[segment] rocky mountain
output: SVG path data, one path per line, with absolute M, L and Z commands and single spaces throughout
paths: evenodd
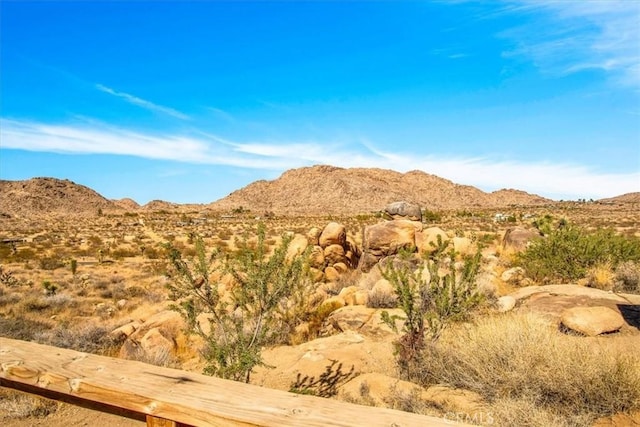
M 85 186 L 77 184 L 71 181 L 52 178 L 33 178 L 25 181 L 14 181 L 0 180 L 0 212 L 12 216 L 33 216 L 45 213 L 69 215 L 67 214 L 96 215 L 100 209 L 105 212 L 118 210 L 118 206 L 113 202 L 105 198 L 93 190 Z
M 356 214 L 379 210 L 388 203 L 401 200 L 418 204 L 427 209 L 456 209 L 486 207 L 500 207 L 512 205 L 539 205 L 552 203 L 551 200 L 516 190 L 502 190 L 491 193 L 486 193 L 472 186 L 460 185 L 439 177 L 419 171 L 401 173 L 390 170 L 370 168 L 351 168 L 347 169 L 322 165 L 289 170 L 273 181 L 257 181 L 209 205 L 210 210 L 229 210 L 241 207 L 258 212 L 262 211 L 283 214 Z

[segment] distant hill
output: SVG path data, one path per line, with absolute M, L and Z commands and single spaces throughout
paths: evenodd
M 129 211 L 134 211 L 140 209 L 140 205 L 134 200 L 130 198 L 122 198 L 124 199 L 115 200 L 111 200 L 114 204 L 122 209 Z
M 640 192 L 631 192 L 633 193 L 628 193 L 614 197 L 603 199 L 598 200 L 599 202 L 606 203 L 624 204 L 625 203 L 640 203 Z
M 511 205 L 538 205 L 554 203 L 548 199 L 516 190 L 502 190 L 491 193 L 486 193 L 472 186 L 460 185 L 439 177 L 419 171 L 401 173 L 390 170 L 371 168 L 351 168 L 347 169 L 323 165 L 289 170 L 273 181 L 257 181 L 232 193 L 228 196 L 209 205 L 211 210 L 229 210 L 241 207 L 257 211 L 268 211 L 281 214 L 355 214 L 379 210 L 389 203 L 402 200 L 418 204 L 427 209 L 457 209 L 477 207 L 505 207 Z
M 37 216 L 45 213 L 64 214 L 96 215 L 99 210 L 105 211 L 113 211 L 118 210 L 118 206 L 113 202 L 105 198 L 93 190 L 85 186 L 77 184 L 71 181 L 52 178 L 34 178 L 23 181 L 14 181 L 0 180 L 0 212 L 7 215 L 28 217 Z

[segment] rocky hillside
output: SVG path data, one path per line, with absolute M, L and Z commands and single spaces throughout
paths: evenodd
M 100 209 L 105 212 L 118 210 L 118 206 L 91 189 L 68 180 L 63 180 L 52 178 L 33 178 L 25 181 L 14 181 L 0 180 L 0 213 L 12 216 L 28 217 L 40 215 L 44 213 L 53 214 L 69 214 L 96 215 Z
M 389 170 L 368 168 L 353 168 L 347 169 L 329 166 L 314 166 L 290 170 L 273 181 L 258 181 L 232 193 L 228 196 L 209 205 L 212 210 L 230 210 L 241 206 L 258 212 L 267 211 L 283 214 L 353 214 L 375 211 L 391 202 L 402 200 L 420 205 L 429 209 L 458 209 L 476 207 L 499 207 L 511 205 L 538 205 L 552 202 L 542 197 L 515 190 L 502 190 L 491 193 L 486 193 L 474 187 L 456 184 L 448 180 L 419 171 L 401 173 Z
M 599 200 L 599 202 L 604 203 L 624 204 L 625 203 L 640 203 L 640 192 L 631 192 L 633 193 L 628 193 L 618 196 Z

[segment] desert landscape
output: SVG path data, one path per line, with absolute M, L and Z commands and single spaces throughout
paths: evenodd
M 233 379 L 270 388 L 435 416 L 454 424 L 521 426 L 640 426 L 640 192 L 602 200 L 556 201 L 512 189 L 488 193 L 419 171 L 401 173 L 382 169 L 315 166 L 289 170 L 273 181 L 257 181 L 213 203 L 184 205 L 157 200 L 141 206 L 132 199 L 108 200 L 90 188 L 65 180 L 46 178 L 0 182 L 0 336 Z M 145 424 L 1 388 L 0 419 L 7 426 L 141 425 Z

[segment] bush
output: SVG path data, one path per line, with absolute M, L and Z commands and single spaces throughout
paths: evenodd
M 449 332 L 427 350 L 429 362 L 422 366 L 420 380 L 421 384 L 443 384 L 478 392 L 489 404 L 497 425 L 541 426 L 554 425 L 591 425 L 596 418 L 640 410 L 640 357 L 637 353 L 623 352 L 609 344 L 598 345 L 593 342 L 562 334 L 546 320 L 531 314 L 527 315 L 511 314 L 485 318 L 472 325 L 465 325 Z
M 205 345 L 203 355 L 206 360 L 204 373 L 238 381 L 242 380 L 248 382 L 254 367 L 263 365 L 261 354 L 262 347 L 275 342 L 282 337 L 283 329 L 293 330 L 296 326 L 287 323 L 301 321 L 287 314 L 287 308 L 296 307 L 296 300 L 308 283 L 304 261 L 305 256 L 300 256 L 288 261 L 287 249 L 292 237 L 284 235 L 281 244 L 269 254 L 269 249 L 265 243 L 265 228 L 259 225 L 257 242 L 250 242 L 246 239 L 237 243 L 238 251 L 232 256 L 222 257 L 215 250 L 208 255 L 201 237 L 195 237 L 196 258 L 185 262 L 180 252 L 171 245 L 167 246 L 170 264 L 168 288 L 173 299 L 179 302 L 173 307 L 180 312 L 186 320 L 190 331 L 204 339 Z M 235 280 L 234 287 L 223 294 L 218 291 L 218 286 L 210 281 L 214 269 L 229 275 Z M 209 327 L 203 328 L 202 317 L 208 319 Z
M 555 281 L 562 283 L 567 283 L 585 277 L 589 268 L 609 263 L 614 270 L 623 261 L 640 261 L 640 238 L 634 237 L 627 237 L 616 234 L 613 230 L 598 230 L 594 232 L 588 232 L 576 226 L 567 225 L 550 232 L 546 237 L 533 241 L 528 248 L 517 257 L 516 264 L 522 266 L 526 271 L 528 276 L 536 281 L 545 283 Z
M 473 309 L 481 303 L 483 298 L 477 289 L 475 281 L 480 267 L 481 254 L 466 258 L 458 272 L 455 266 L 455 251 L 444 252 L 445 245 L 440 242 L 440 249 L 431 254 L 432 258 L 425 261 L 428 274 L 424 274 L 424 265 L 413 272 L 410 262 L 401 262 L 397 266 L 390 262 L 382 272 L 383 277 L 391 283 L 395 290 L 398 300 L 398 305 L 405 314 L 401 337 L 395 343 L 395 349 L 398 365 L 403 376 L 410 380 L 414 379 L 416 373 L 424 362 L 423 352 L 427 345 L 427 340 L 436 341 L 447 326 L 452 322 L 466 320 Z M 389 315 L 385 310 L 382 314 L 382 320 L 395 330 L 398 317 Z

